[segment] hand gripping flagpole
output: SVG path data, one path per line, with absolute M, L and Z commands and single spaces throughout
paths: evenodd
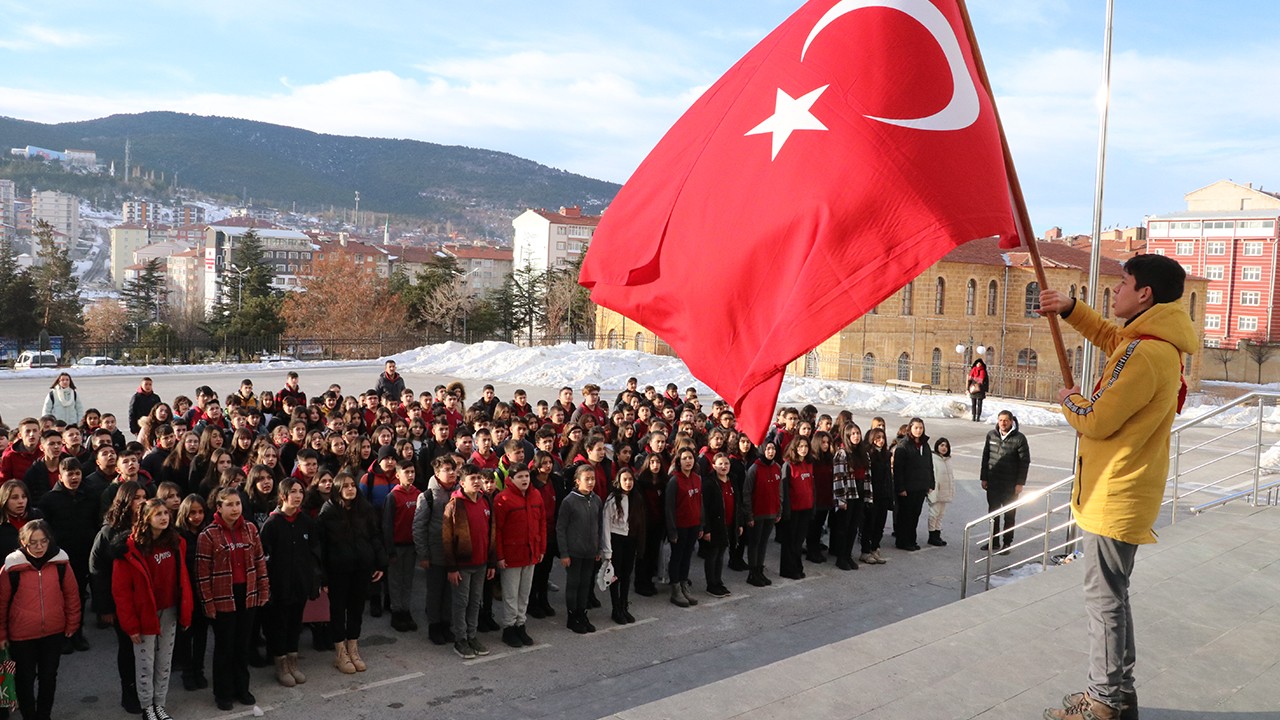
M 1043 290 L 1049 287 L 1030 220 L 1025 200 L 992 90 L 966 5 L 964 0 L 956 0 L 972 52 L 979 78 L 990 99 L 1002 147 L 1004 163 L 1008 179 L 1018 232 L 1030 255 L 1039 287 Z M 1075 386 L 1071 366 L 1067 358 L 1058 316 L 1051 314 L 1046 316 L 1055 348 L 1063 381 L 1064 387 L 1071 388 Z

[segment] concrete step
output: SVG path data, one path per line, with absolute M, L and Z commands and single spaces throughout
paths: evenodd
M 968 719 L 1037 718 L 1065 694 L 1085 687 L 1087 639 L 1081 590 L 1082 566 L 1076 562 L 911 618 L 611 716 L 620 720 L 753 718 Z M 1140 548 L 1131 588 L 1138 651 L 1136 675 L 1142 717 L 1146 720 L 1211 720 L 1280 718 L 1280 511 L 1236 503 L 1160 530 L 1160 543 Z

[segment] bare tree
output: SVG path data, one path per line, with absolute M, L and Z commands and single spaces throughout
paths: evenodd
M 459 327 L 465 335 L 467 317 L 475 303 L 475 298 L 467 292 L 464 282 L 459 278 L 454 278 L 450 281 L 441 283 L 422 300 L 420 315 L 422 321 L 440 328 L 451 337 L 457 337 Z
M 1224 380 L 1229 381 L 1229 364 L 1236 354 L 1236 350 L 1224 346 L 1220 346 L 1210 349 L 1209 354 L 1213 359 L 1222 364 L 1224 371 Z
M 1255 362 L 1257 370 L 1257 376 L 1256 383 L 1262 384 L 1262 370 L 1265 363 L 1280 351 L 1280 343 L 1253 341 L 1245 341 L 1245 350 L 1251 360 Z

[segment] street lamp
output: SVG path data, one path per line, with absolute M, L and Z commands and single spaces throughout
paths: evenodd
M 240 268 L 234 264 L 229 264 L 228 267 L 231 272 L 237 275 L 238 279 L 237 307 L 237 311 L 242 310 L 243 296 L 243 280 L 245 275 L 252 270 L 249 268 Z

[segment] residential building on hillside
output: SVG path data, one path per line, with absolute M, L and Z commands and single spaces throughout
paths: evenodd
M 206 224 L 206 211 L 204 207 L 198 205 L 188 204 L 183 204 L 173 210 L 172 224 L 176 226 L 193 226 Z
M 325 232 L 310 231 L 306 233 L 316 245 L 317 249 L 314 259 L 318 261 L 332 254 L 342 254 L 350 258 L 358 267 L 371 270 L 381 278 L 389 277 L 392 270 L 392 249 L 375 244 L 370 240 L 353 238 L 348 232 L 329 233 Z
M 583 254 L 600 220 L 600 216 L 583 215 L 580 206 L 560 207 L 559 212 L 542 209 L 528 209 L 511 221 L 514 230 L 513 249 L 513 268 L 519 270 L 528 265 L 539 271 L 544 271 L 574 265 Z
M 206 311 L 203 292 L 204 286 L 203 280 L 204 258 L 203 250 L 197 247 L 171 255 L 166 260 L 166 281 L 169 292 L 169 306 L 176 315 L 188 315 L 197 310 L 202 316 Z
M 1276 312 L 1280 282 L 1277 226 L 1280 221 L 1280 194 L 1260 191 L 1249 184 L 1242 185 L 1224 180 L 1186 194 L 1187 210 L 1150 216 L 1146 220 L 1148 234 L 1147 251 L 1173 257 L 1192 273 L 1208 280 L 1203 307 L 1206 346 L 1236 348 L 1243 341 L 1262 343 L 1280 343 L 1280 319 Z
M 1062 384 L 1048 322 L 1035 312 L 1040 290 L 1027 252 L 1003 250 L 993 238 L 964 243 L 868 313 L 787 367 L 790 374 L 877 383 L 892 379 L 920 382 L 954 392 L 963 392 L 965 373 L 974 358 L 981 355 L 992 369 L 993 394 L 1052 401 Z M 1102 294 L 1095 298 L 1088 286 L 1089 252 L 1057 243 L 1039 244 L 1049 284 L 1099 308 L 1104 316 L 1111 317 L 1111 290 L 1120 280 L 1122 263 L 1108 258 L 1101 259 Z M 605 340 L 598 347 L 622 348 L 674 355 L 667 343 L 640 325 L 606 308 L 597 309 L 597 335 Z M 1202 278 L 1189 278 L 1183 302 L 1203 335 L 1202 311 L 1206 285 Z M 1084 339 L 1062 322 L 1068 362 L 1078 383 L 1083 373 Z M 1200 378 L 1201 354 L 1187 358 L 1187 382 L 1195 388 Z
M 7 240 L 11 242 L 16 238 L 17 225 L 16 186 L 13 180 L 6 179 L 0 179 L 0 240 Z
M 437 255 L 440 251 L 435 248 L 417 245 L 388 245 L 384 248 L 392 255 L 393 272 L 398 271 L 403 272 L 411 284 L 416 284 L 418 275 L 437 259 Z
M 157 224 L 153 225 L 125 223 L 111 228 L 109 232 L 110 246 L 110 268 L 112 283 L 118 289 L 122 289 L 127 280 L 126 269 L 137 262 L 135 255 L 139 250 L 148 245 L 169 240 L 166 226 Z
M 225 287 L 236 281 L 237 272 L 247 272 L 248 268 L 236 268 L 233 264 L 233 253 L 239 242 L 252 230 L 259 237 L 264 253 L 264 263 L 271 265 L 273 272 L 272 287 L 284 290 L 297 288 L 300 276 L 309 275 L 313 253 L 319 248 L 308 235 L 299 231 L 273 227 L 269 223 L 247 222 L 243 224 L 224 222 L 206 227 L 203 244 L 204 260 L 202 291 L 206 312 L 213 307 Z
M 145 200 L 131 200 L 122 202 L 122 215 L 124 223 L 144 225 L 161 222 L 160 214 L 162 207 L 157 203 Z
M 72 243 L 79 239 L 81 223 L 79 204 L 80 200 L 77 196 L 56 191 L 41 191 L 32 189 L 31 208 L 33 221 L 45 220 Z
M 513 250 L 486 246 L 450 245 L 442 246 L 442 252 L 456 259 L 464 286 L 469 294 L 482 295 L 490 290 L 500 289 L 513 269 Z

